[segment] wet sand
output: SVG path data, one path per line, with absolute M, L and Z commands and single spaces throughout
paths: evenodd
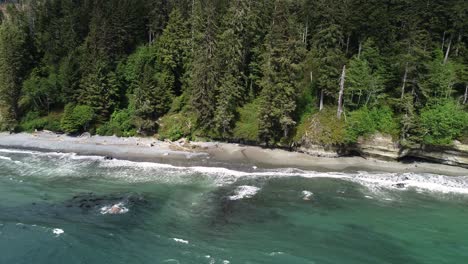
M 91 155 L 135 161 L 154 162 L 185 166 L 218 166 L 243 169 L 268 168 L 295 168 L 320 171 L 367 171 L 432 173 L 456 176 L 468 176 L 468 169 L 446 165 L 422 162 L 406 163 L 384 161 L 359 157 L 341 157 L 337 158 L 317 157 L 302 153 L 276 149 L 267 149 L 259 147 L 217 142 L 189 142 L 183 141 L 171 142 L 159 141 L 152 138 L 125 138 L 102 136 L 88 136 L 74 137 L 46 132 L 39 132 L 34 134 L 23 133 L 16 134 L 0 133 L 0 148 L 10 148 L 54 152 L 75 153 L 79 155 Z

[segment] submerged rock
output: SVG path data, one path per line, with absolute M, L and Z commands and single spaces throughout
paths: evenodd
M 397 188 L 405 188 L 406 187 L 405 183 L 397 183 L 393 185 Z
M 103 208 L 107 208 L 108 212 L 106 213 L 114 214 L 121 213 L 128 210 L 127 208 L 131 206 L 147 204 L 147 202 L 142 195 L 132 194 L 118 194 L 98 195 L 94 193 L 85 193 L 73 196 L 73 198 L 65 202 L 65 207 L 72 208 L 80 208 L 84 210 L 96 209 L 102 211 Z

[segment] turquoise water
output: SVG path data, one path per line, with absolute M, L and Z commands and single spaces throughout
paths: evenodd
M 0 263 L 187 263 L 444 263 L 467 263 L 468 257 L 468 179 L 464 177 L 454 178 L 438 175 L 394 174 L 371 172 L 307 172 L 293 169 L 273 170 L 255 170 L 251 168 L 227 169 L 204 167 L 176 167 L 168 165 L 119 161 L 105 161 L 98 157 L 82 157 L 66 154 L 0 150 Z M 118 203 L 129 212 L 119 214 L 105 214 L 108 207 Z M 395 187 L 395 182 L 405 182 L 405 189 Z

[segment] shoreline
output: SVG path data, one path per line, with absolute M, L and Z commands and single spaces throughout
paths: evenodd
M 12 134 L 0 133 L 0 148 L 20 149 L 47 152 L 75 153 L 79 155 L 99 156 L 139 162 L 147 162 L 162 163 L 180 166 L 199 166 L 232 168 L 250 170 L 257 168 L 261 169 L 282 168 L 294 168 L 324 172 L 333 171 L 341 172 L 364 171 L 369 171 L 403 173 L 429 173 L 453 176 L 468 176 L 468 169 L 461 167 L 434 163 L 420 162 L 405 163 L 393 161 L 385 161 L 371 158 L 355 157 L 318 157 L 298 152 L 292 152 L 280 149 L 268 149 L 255 146 L 247 146 L 238 144 L 214 142 L 188 142 L 181 140 L 174 142 L 159 141 L 152 138 L 122 138 L 111 136 L 95 136 L 83 135 L 79 137 L 74 137 L 47 132 L 38 132 L 33 134 L 26 133 Z

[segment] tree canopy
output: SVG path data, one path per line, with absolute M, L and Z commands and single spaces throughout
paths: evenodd
M 48 127 L 70 133 L 86 131 L 127 136 L 136 135 L 158 135 L 162 138 L 197 137 L 287 145 L 301 142 L 300 137 L 313 141 L 311 135 L 324 144 L 346 144 L 355 142 L 358 137 L 377 132 L 390 134 L 401 142 L 437 145 L 446 145 L 456 140 L 467 140 L 468 62 L 468 6 L 463 0 L 431 1 L 375 1 L 277 0 L 265 1 L 243 0 L 96 0 L 84 1 L 64 0 L 2 1 L 0 28 L 0 130 L 42 129 Z M 343 118 L 331 117 L 332 108 L 338 111 Z

